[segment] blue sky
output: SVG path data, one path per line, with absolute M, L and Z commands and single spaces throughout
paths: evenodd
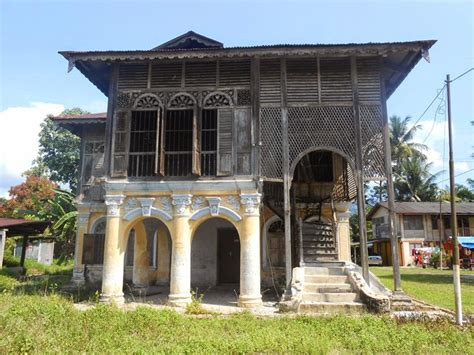
M 430 50 L 431 64 L 422 60 L 388 101 L 389 114 L 418 118 L 442 86 L 446 74 L 450 73 L 452 78 L 472 67 L 474 60 L 474 7 L 472 1 L 285 1 L 136 1 L 0 0 L 1 23 L 0 88 L 0 196 L 4 196 L 9 187 L 21 181 L 21 172 L 27 169 L 36 155 L 37 145 L 36 138 L 42 118 L 48 113 L 57 114 L 63 109 L 78 106 L 91 112 L 106 111 L 106 97 L 76 70 L 66 74 L 67 62 L 56 52 L 63 50 L 149 49 L 189 30 L 193 30 L 220 41 L 228 46 L 288 43 L 336 43 L 402 41 L 425 39 L 437 39 L 438 43 Z M 452 84 L 456 171 L 461 183 L 468 177 L 474 178 L 474 159 L 474 127 L 470 123 L 474 118 L 474 71 Z M 443 161 L 444 128 L 442 106 L 434 121 L 436 109 L 440 106 L 437 101 L 421 120 L 425 129 L 416 137 L 421 143 L 432 130 L 425 143 L 431 148 L 428 155 L 433 162 L 433 172 L 448 168 Z M 447 178 L 446 173 L 439 180 Z

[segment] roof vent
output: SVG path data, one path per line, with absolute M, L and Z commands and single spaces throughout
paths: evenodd
M 190 31 L 177 37 L 154 48 L 151 50 L 172 49 L 188 49 L 211 48 L 224 48 L 222 43 L 194 32 Z

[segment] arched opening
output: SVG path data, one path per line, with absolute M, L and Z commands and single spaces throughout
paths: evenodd
M 234 285 L 237 290 L 240 279 L 240 243 L 238 231 L 229 221 L 221 218 L 212 218 L 202 223 L 195 231 L 192 239 L 191 260 L 191 284 L 193 288 L 198 288 L 201 290 L 206 290 L 217 285 Z
M 330 261 L 344 260 L 347 254 L 346 250 L 350 250 L 350 243 L 349 236 L 341 237 L 338 233 L 338 225 L 337 214 L 339 205 L 349 206 L 350 201 L 356 197 L 357 190 L 351 167 L 347 160 L 340 154 L 327 150 L 314 150 L 306 153 L 294 164 L 292 186 L 290 191 L 292 212 L 295 226 L 293 236 L 294 241 L 293 245 L 297 246 L 293 251 L 296 261 L 302 264 L 309 264 Z
M 125 268 L 124 277 L 127 282 L 131 282 L 136 287 L 144 287 L 152 285 L 169 285 L 170 275 L 171 251 L 171 239 L 169 231 L 165 224 L 158 219 L 150 217 L 137 221 L 131 228 L 127 238 L 127 245 L 124 257 L 124 262 Z

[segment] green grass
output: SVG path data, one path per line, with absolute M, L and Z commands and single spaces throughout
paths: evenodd
M 474 346 L 472 327 L 459 328 L 445 320 L 434 322 L 397 322 L 387 317 L 368 315 L 361 317 L 313 317 L 303 316 L 297 317 L 257 318 L 247 312 L 227 317 L 217 316 L 195 317 L 168 310 L 155 310 L 143 307 L 133 311 L 123 311 L 111 306 L 100 305 L 84 312 L 75 310 L 71 302 L 57 296 L 44 297 L 38 296 L 14 296 L 3 293 L 0 297 L 0 348 L 7 353 L 48 353 L 52 352 L 137 353 L 225 353 L 272 352 L 285 353 L 292 352 L 325 353 L 355 352 L 360 353 L 403 353 L 462 352 Z
M 427 268 L 428 269 L 416 268 L 401 268 L 402 289 L 409 295 L 415 298 L 447 309 L 454 310 L 454 294 L 452 274 L 452 270 L 443 270 Z M 462 292 L 463 312 L 467 314 L 474 314 L 474 279 L 468 280 L 462 277 L 461 282 Z M 372 267 L 371 270 L 389 289 L 393 289 L 393 275 L 391 267 Z M 461 271 L 462 276 L 470 275 L 474 276 L 474 272 L 466 270 Z

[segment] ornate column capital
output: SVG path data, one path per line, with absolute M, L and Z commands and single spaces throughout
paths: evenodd
M 186 210 L 189 205 L 191 205 L 192 201 L 192 195 L 190 194 L 174 194 L 170 197 L 172 197 L 172 205 L 174 206 L 175 210 L 175 215 L 186 215 Z
M 77 219 L 78 217 L 78 223 L 79 225 L 83 225 L 87 224 L 89 220 L 90 214 L 89 212 L 78 212 Z
M 120 215 L 120 207 L 123 203 L 125 198 L 125 196 L 121 195 L 106 195 L 105 198 L 105 203 L 107 207 L 107 216 L 110 217 L 116 217 Z
M 337 222 L 340 223 L 349 222 L 349 220 L 351 213 L 347 211 L 345 212 L 337 212 L 336 210 L 336 214 Z
M 151 210 L 153 206 L 155 199 L 156 198 L 137 198 L 141 206 L 143 216 L 151 216 Z
M 240 195 L 241 199 L 240 201 L 243 206 L 245 211 L 245 215 L 259 215 L 259 210 L 261 198 L 261 194 L 259 193 L 244 193 Z

